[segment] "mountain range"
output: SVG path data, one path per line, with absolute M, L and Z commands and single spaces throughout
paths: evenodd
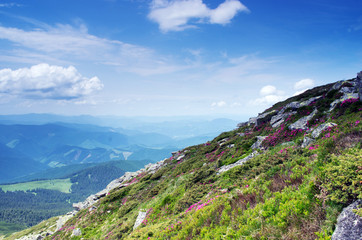
M 75 209 L 67 214 L 47 220 L 38 225 L 7 237 L 6 239 L 163 239 L 308 239 L 359 240 L 362 234 L 362 72 L 352 79 L 333 83 L 308 90 L 303 93 L 276 104 L 248 121 L 240 123 L 236 129 L 224 132 L 213 139 L 197 145 L 190 146 L 173 153 L 171 157 L 156 163 L 146 165 L 143 169 L 133 172 L 129 172 L 109 183 L 106 188 L 73 205 Z

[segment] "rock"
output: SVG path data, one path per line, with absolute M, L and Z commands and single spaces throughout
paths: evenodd
M 307 100 L 300 103 L 299 107 L 307 106 L 311 104 L 313 102 L 314 102 L 323 97 L 324 96 L 316 96 L 318 97 L 313 97 Z
M 360 71 L 357 75 L 356 82 L 357 84 L 355 85 L 357 85 L 359 97 L 360 101 L 362 101 L 362 71 Z
M 315 141 L 314 139 L 306 136 L 305 138 L 304 136 L 303 142 L 301 146 L 303 148 L 307 147 L 308 146 Z
M 76 212 L 73 211 L 66 214 L 67 215 L 60 216 L 56 222 L 56 231 L 57 231 L 62 228 L 65 223 L 72 217 L 74 216 Z
M 45 238 L 46 237 L 44 237 L 40 234 L 30 234 L 32 235 L 27 235 L 22 237 L 16 240 L 41 240 Z
M 270 125 L 274 128 L 279 127 L 285 120 L 286 119 L 290 116 L 296 113 L 294 110 L 293 112 L 283 113 L 279 113 L 271 118 L 270 123 Z
M 346 82 L 343 80 L 341 81 L 339 81 L 335 83 L 331 89 L 332 90 L 336 90 L 340 89 L 340 87 Z
M 237 133 L 238 136 L 242 137 L 246 135 L 245 133 Z
M 329 112 L 333 111 L 335 108 L 341 101 L 340 99 L 337 99 L 333 101 L 330 105 L 330 109 L 327 111 Z
M 322 124 L 312 131 L 311 136 L 311 137 L 315 139 L 325 130 L 331 127 L 333 127 L 337 125 L 338 124 L 332 123 L 326 123 Z
M 292 130 L 300 129 L 305 130 L 307 129 L 307 125 L 308 121 L 310 121 L 318 111 L 317 110 L 316 108 L 310 115 L 303 117 L 298 120 L 294 123 L 289 126 L 289 129 Z
M 277 114 L 277 111 L 274 110 L 272 111 L 261 114 L 259 114 L 256 118 L 255 122 L 256 126 L 259 126 L 266 122 L 269 122 L 273 116 Z
M 265 140 L 267 136 L 257 136 L 257 141 L 250 147 L 253 149 L 261 149 L 261 145 L 264 140 Z
M 236 162 L 235 163 L 224 166 L 223 166 L 219 169 L 217 174 L 219 175 L 220 173 L 225 172 L 237 166 L 243 165 L 245 162 L 249 160 L 258 155 L 260 154 L 256 151 L 255 151 L 249 155 L 248 156 L 244 158 L 239 160 Z
M 300 103 L 297 101 L 293 101 L 295 102 L 292 102 L 286 105 L 285 108 L 286 109 L 290 108 L 294 110 L 299 108 L 300 107 Z
M 230 144 L 226 146 L 229 148 L 234 148 L 235 146 L 235 144 Z
M 256 119 L 258 118 L 255 117 L 251 117 L 253 118 L 249 118 L 248 125 L 255 124 L 256 124 Z
M 77 229 L 73 229 L 72 236 L 81 236 L 82 234 L 81 229 L 79 228 L 75 228 Z
M 359 199 L 347 207 L 343 209 L 342 213 L 338 216 L 336 228 L 332 236 L 332 240 L 361 240 L 362 238 L 362 218 L 352 211 L 354 209 L 358 209 L 361 204 L 362 206 L 362 199 Z
M 248 124 L 248 122 L 243 122 L 238 124 L 237 123 L 237 128 L 241 128 L 247 126 Z
M 224 145 L 229 139 L 230 138 L 225 138 L 223 139 L 222 139 L 216 143 L 220 144 L 218 145 L 220 146 Z
M 136 220 L 134 225 L 133 230 L 137 228 L 137 227 L 141 225 L 141 224 L 144 220 L 146 218 L 147 212 L 148 211 L 139 211 L 139 213 Z

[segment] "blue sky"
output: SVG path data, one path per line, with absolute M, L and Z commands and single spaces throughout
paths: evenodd
M 87 114 L 96 115 L 147 116 L 203 115 L 244 119 L 253 116 L 275 103 L 311 87 L 353 77 L 362 69 L 362 0 L 308 0 L 298 1 L 276 0 L 211 0 L 155 0 L 151 1 L 137 0 L 61 0 L 34 0 L 14 1 L 0 0 L 0 114 L 51 113 L 71 115 Z

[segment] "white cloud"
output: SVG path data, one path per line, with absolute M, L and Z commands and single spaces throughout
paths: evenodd
M 250 102 L 251 104 L 256 105 L 262 105 L 260 106 L 270 105 L 286 99 L 288 97 L 287 96 L 283 91 L 279 90 L 274 86 L 270 85 L 265 85 L 267 86 L 262 87 L 259 93 L 262 97 L 256 99 Z
M 314 80 L 307 78 L 309 79 L 303 79 L 299 81 L 294 84 L 294 89 L 297 90 L 307 89 L 315 86 L 315 84 Z
M 237 0 L 227 0 L 215 9 L 210 9 L 204 4 L 202 0 L 175 0 L 171 1 L 167 0 L 153 0 L 151 6 L 151 10 L 148 16 L 149 19 L 159 24 L 160 30 L 164 32 L 173 31 L 181 31 L 188 28 L 194 28 L 196 23 L 206 22 L 214 24 L 226 24 L 230 22 L 239 11 L 248 11 L 248 9 L 241 3 Z M 189 22 L 193 20 L 193 25 Z
M 59 66 L 53 66 L 46 64 L 40 64 L 27 68 L 21 68 L 16 70 L 6 69 L 0 69 L 0 93 L 19 96 L 27 98 L 50 99 L 64 99 L 62 100 L 79 98 L 93 93 L 102 89 L 103 85 L 97 77 L 87 78 L 82 76 L 75 67 L 71 66 L 67 68 Z
M 213 107 L 223 107 L 227 105 L 228 104 L 224 101 L 220 101 L 218 102 L 214 102 L 210 105 Z
M 101 64 L 114 66 L 122 71 L 134 73 L 144 76 L 174 72 L 184 68 L 184 66 L 179 66 L 166 57 L 160 56 L 151 49 L 145 47 L 108 39 L 102 38 L 89 34 L 87 29 L 83 24 L 76 28 L 69 25 L 61 25 L 59 24 L 54 27 L 45 27 L 27 31 L 16 28 L 9 28 L 0 26 L 0 39 L 8 40 L 14 44 L 13 49 L 9 56 L 0 55 L 0 58 L 19 62 L 36 64 L 42 62 L 46 59 L 54 58 L 56 64 L 62 64 L 65 62 L 71 63 L 77 60 L 90 61 Z
M 260 91 L 260 95 L 264 96 L 271 95 L 277 92 L 277 90 L 275 86 L 269 85 L 265 85 L 267 86 L 262 87 Z
M 296 92 L 292 95 L 294 96 L 298 95 L 315 86 L 315 83 L 313 79 L 309 79 L 303 79 L 299 81 L 294 84 L 294 90 L 296 90 Z

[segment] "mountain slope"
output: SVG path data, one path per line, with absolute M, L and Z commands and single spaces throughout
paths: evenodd
M 357 199 L 362 199 L 362 112 L 362 72 L 358 78 L 318 87 L 280 103 L 244 123 L 239 124 L 237 129 L 221 134 L 210 142 L 186 148 L 173 154 L 171 158 L 134 173 L 127 174 L 111 183 L 107 188 L 85 202 L 77 205 L 79 211 L 61 219 L 69 219 L 63 226 L 39 227 L 41 231 L 33 229 L 8 237 L 12 239 L 31 233 L 35 236 L 47 233 L 52 234 L 45 239 L 220 239 L 329 239 L 334 231 L 337 217 L 344 207 Z

